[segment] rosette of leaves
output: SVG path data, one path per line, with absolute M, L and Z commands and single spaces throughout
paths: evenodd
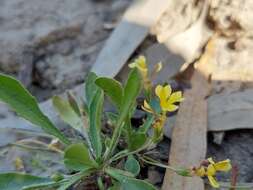
M 81 97 L 81 103 L 75 99 L 73 95 L 69 94 L 66 100 L 56 95 L 53 99 L 53 104 L 55 108 L 62 120 L 79 132 L 83 136 L 83 141 L 75 139 L 70 139 L 57 128 L 53 123 L 41 110 L 35 98 L 15 79 L 4 74 L 0 74 L 0 100 L 6 104 L 21 117 L 27 120 L 36 126 L 40 127 L 46 133 L 59 140 L 64 146 L 64 150 L 63 158 L 65 166 L 70 172 L 67 174 L 45 178 L 22 173 L 4 173 L 0 174 L 0 189 L 5 190 L 25 190 L 48 189 L 66 190 L 67 189 L 91 176 L 95 178 L 96 184 L 100 190 L 107 189 L 112 189 L 150 190 L 156 190 L 154 186 L 143 180 L 137 179 L 140 169 L 139 161 L 136 154 L 143 150 L 150 143 L 147 137 L 147 129 L 152 123 L 152 117 L 149 117 L 140 129 L 133 128 L 130 120 L 136 106 L 136 100 L 142 88 L 142 80 L 137 69 L 132 69 L 124 86 L 114 79 L 103 77 L 99 77 L 94 73 L 89 74 L 84 87 L 85 97 Z M 116 109 L 116 113 L 111 113 L 103 114 L 104 97 L 107 96 Z M 102 132 L 103 118 L 105 114 L 112 123 L 112 134 L 106 134 Z M 118 148 L 119 140 L 123 138 L 127 146 L 123 150 Z M 118 167 L 119 159 L 126 163 L 122 167 Z M 110 179 L 108 183 L 107 177 Z

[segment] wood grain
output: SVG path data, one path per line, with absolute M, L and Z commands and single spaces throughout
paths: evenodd
M 150 28 L 155 25 L 165 10 L 167 9 L 171 2 L 167 0 L 138 0 L 129 8 L 123 17 L 120 23 L 114 31 L 106 43 L 105 46 L 99 55 L 92 69 L 92 71 L 96 72 L 98 75 L 103 76 L 113 77 L 117 74 L 127 61 L 135 50 L 146 37 L 149 33 Z
M 201 160 L 205 159 L 207 142 L 206 136 L 207 130 L 207 103 L 205 97 L 208 91 L 208 85 L 204 77 L 198 71 L 194 71 L 191 81 L 192 85 L 191 89 L 186 91 L 184 95 L 185 99 L 181 104 L 179 110 L 176 120 L 175 126 L 172 135 L 172 141 L 169 160 L 169 164 L 173 166 L 179 166 L 190 167 L 198 164 Z M 190 178 L 179 176 L 173 172 L 167 169 L 162 189 L 165 190 L 204 190 L 204 183 L 200 178 L 196 177 Z

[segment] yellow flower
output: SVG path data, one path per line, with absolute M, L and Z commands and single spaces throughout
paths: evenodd
M 148 72 L 148 70 L 146 62 L 146 58 L 144 56 L 140 56 L 136 59 L 135 59 L 133 63 L 129 64 L 129 67 L 132 68 L 137 68 L 140 72 L 141 73 L 143 78 L 147 78 Z
M 158 96 L 160 100 L 160 104 L 162 111 L 169 111 L 171 112 L 177 110 L 178 106 L 174 104 L 183 100 L 182 94 L 183 93 L 179 91 L 172 93 L 172 89 L 171 89 L 170 85 L 163 86 L 159 85 L 155 88 L 155 92 L 157 96 Z
M 215 177 L 216 173 L 216 172 L 221 171 L 225 172 L 229 171 L 232 167 L 229 159 L 215 163 L 212 158 L 208 158 L 208 163 L 207 167 L 203 166 L 201 166 L 197 169 L 194 171 L 195 175 L 202 177 L 207 176 L 208 179 L 211 185 L 215 188 L 219 188 L 219 186 L 220 186 Z
M 195 174 L 200 177 L 204 177 L 206 173 L 205 168 L 204 166 L 200 166 L 199 168 L 194 171 Z

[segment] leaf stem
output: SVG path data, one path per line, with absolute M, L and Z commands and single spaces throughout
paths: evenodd
M 147 163 L 152 165 L 157 166 L 171 170 L 175 172 L 179 171 L 178 170 L 178 169 L 175 168 L 161 163 L 159 163 L 156 161 L 155 161 L 152 159 L 145 156 L 142 157 L 141 155 L 138 155 L 141 160 Z

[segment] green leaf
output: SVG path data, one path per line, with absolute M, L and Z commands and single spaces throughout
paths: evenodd
M 139 180 L 132 177 L 126 176 L 122 174 L 123 173 L 118 171 L 120 170 L 116 170 L 112 168 L 108 168 L 110 169 L 106 169 L 106 173 L 107 173 L 112 177 L 119 181 L 121 186 L 121 190 L 130 190 L 128 189 L 135 190 L 157 190 L 153 185 L 143 180 Z
M 75 112 L 71 106 L 68 101 L 66 101 L 60 97 L 59 96 L 55 96 L 52 98 L 52 102 L 54 107 L 57 111 L 62 120 L 68 124 L 75 129 L 82 133 L 83 133 L 83 129 L 84 125 L 82 121 L 82 118 Z
M 143 146 L 146 142 L 147 138 L 147 135 L 145 133 L 141 133 L 135 132 L 130 136 L 130 142 L 129 149 L 132 151 L 136 150 Z
M 122 129 L 124 126 L 123 124 L 128 115 L 136 101 L 136 99 L 139 94 L 141 89 L 141 85 L 142 81 L 137 69 L 135 69 L 137 68 L 133 69 L 129 75 L 126 85 L 125 84 L 123 99 L 119 117 L 117 122 L 116 127 L 113 133 L 112 140 L 110 146 L 110 150 L 108 154 L 105 154 L 105 158 L 108 159 L 109 155 L 110 157 L 117 145 L 117 143 L 121 134 Z
M 98 90 L 90 106 L 89 119 L 89 135 L 92 146 L 95 151 L 96 157 L 96 158 L 100 158 L 102 153 L 102 149 L 101 132 L 101 127 L 102 113 L 103 109 L 104 95 L 102 90 Z
M 3 173 L 5 174 L 0 174 L 0 189 L 3 190 L 20 190 L 27 186 L 38 184 L 46 183 L 50 183 L 52 182 L 51 179 L 47 178 L 43 178 L 26 174 L 16 173 Z
M 9 105 L 17 114 L 34 124 L 41 127 L 45 132 L 52 135 L 56 137 L 64 143 L 66 144 L 70 144 L 70 142 L 53 124 L 49 119 L 49 118 L 42 113 L 35 98 L 22 86 L 22 84 L 13 78 L 12 77 L 0 74 L 0 101 L 2 101 Z
M 143 124 L 138 130 L 138 132 L 147 133 L 147 132 L 152 125 L 154 121 L 155 118 L 154 115 L 150 114 L 148 114 L 148 116 Z
M 87 77 L 85 81 L 85 91 L 86 101 L 89 109 L 89 107 L 94 97 L 97 92 L 97 91 L 99 88 L 95 83 L 96 78 L 97 80 L 97 75 L 95 73 L 91 72 L 90 72 Z
M 77 102 L 74 96 L 71 92 L 67 92 L 68 100 L 70 105 L 77 115 L 79 116 L 83 115 L 81 113 L 81 111 Z
M 101 88 L 102 88 L 106 95 L 110 97 L 111 101 L 116 105 L 119 110 L 121 107 L 123 95 L 123 89 L 121 84 L 117 81 L 113 79 L 104 77 L 100 77 L 94 82 Z
M 116 181 L 114 181 L 113 184 L 113 186 L 109 187 L 108 190 L 121 190 L 120 187 L 121 189 L 120 183 Z
M 46 183 L 41 183 L 33 185 L 29 185 L 22 188 L 22 190 L 39 190 L 44 189 L 42 190 L 46 189 L 44 190 L 48 189 L 46 190 L 50 189 L 50 190 L 54 188 L 59 186 L 60 184 L 60 182 L 44 182 Z
M 118 116 L 119 115 L 112 112 L 107 112 L 105 113 L 106 117 L 107 119 L 108 117 L 108 121 L 109 125 L 115 126 L 117 122 Z
M 99 190 L 105 190 L 105 187 L 103 183 L 102 177 L 98 177 L 97 182 L 97 183 Z
M 130 155 L 125 163 L 124 168 L 126 171 L 130 172 L 135 176 L 137 176 L 138 175 L 140 171 L 140 167 L 139 162 L 135 159 L 133 155 Z
M 129 75 L 127 82 L 124 89 L 124 93 L 123 100 L 120 112 L 119 121 L 118 119 L 119 126 L 124 121 L 132 107 L 134 105 L 139 94 L 141 89 L 142 80 L 137 69 L 133 69 Z
M 85 170 L 87 171 L 83 171 L 79 173 L 73 175 L 69 177 L 68 178 L 61 181 L 61 184 L 59 188 L 56 189 L 58 190 L 66 190 L 70 188 L 68 187 L 70 187 L 76 183 L 78 183 L 78 181 L 88 176 L 92 173 L 92 170 Z
M 80 143 L 76 144 L 74 144 L 69 146 L 65 151 L 64 156 L 64 162 L 66 167 L 73 170 L 78 171 L 83 171 L 88 170 L 88 169 L 97 167 L 97 163 L 94 161 L 89 152 L 87 148 L 84 144 Z

